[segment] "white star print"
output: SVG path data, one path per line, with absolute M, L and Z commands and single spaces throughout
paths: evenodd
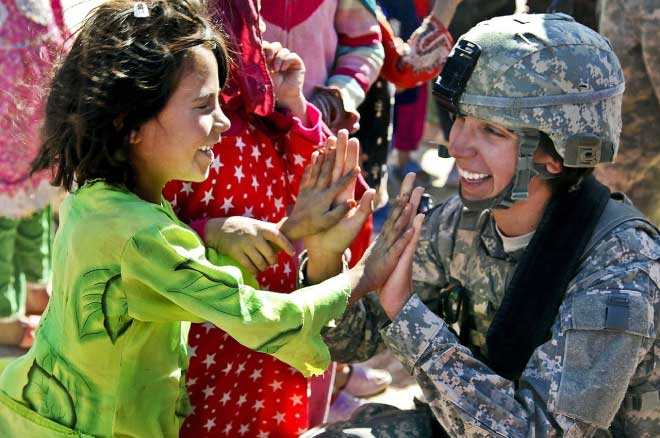
M 189 358 L 195 357 L 196 355 L 197 346 L 188 345 L 187 348 Z
M 299 404 L 302 404 L 302 396 L 298 395 L 293 395 L 295 396 L 290 397 L 290 399 L 295 407 L 297 405 Z
M 210 354 L 212 355 L 207 354 L 204 361 L 202 361 L 206 366 L 207 369 L 212 365 L 216 363 L 215 358 L 216 353 Z
M 254 405 L 253 408 L 254 410 L 258 411 L 263 408 L 264 408 L 264 404 L 263 400 L 257 400 Z
M 270 200 L 273 195 L 272 189 L 270 184 L 269 186 L 268 184 L 266 195 L 269 200 Z
M 235 166 L 235 171 L 234 175 L 238 180 L 239 184 L 241 182 L 242 178 L 246 177 L 245 176 L 242 169 L 242 166 Z
M 247 401 L 247 394 L 243 394 L 239 396 L 239 399 L 236 403 L 239 407 Z
M 243 142 L 242 137 L 237 137 L 236 143 L 236 147 L 240 149 L 241 155 L 243 152 L 243 148 L 247 145 Z
M 252 182 L 251 186 L 255 189 L 255 191 L 259 188 L 259 184 L 257 179 L 255 175 L 253 175 L 252 178 Z
M 250 378 L 254 381 L 252 382 L 256 382 L 257 379 L 262 377 L 262 369 L 255 369 L 251 375 L 250 374 Z
M 251 207 L 246 207 L 244 213 L 241 215 L 244 217 L 254 218 L 254 214 L 253 211 L 254 207 L 253 206 Z
M 230 394 L 231 396 L 231 391 L 226 391 L 228 392 L 225 392 L 220 400 L 224 407 L 225 406 L 227 402 L 231 400 Z
M 209 397 L 215 394 L 214 393 L 215 388 L 207 385 L 202 391 L 204 394 L 205 401 Z
M 258 147 L 259 146 L 256 145 L 252 146 L 252 152 L 251 156 L 255 158 L 255 159 L 257 162 L 261 154 L 258 149 Z
M 207 429 L 207 430 L 209 433 L 211 429 L 216 426 L 215 421 L 215 417 L 210 419 L 209 419 L 203 427 Z
M 274 206 L 278 212 L 283 206 L 283 200 L 280 196 L 280 198 L 275 198 Z
M 205 323 L 204 322 L 203 326 L 206 330 L 207 335 L 209 331 L 215 328 L 215 326 L 211 323 L 207 323 L 209 322 Z
M 195 385 L 196 384 L 198 379 L 196 378 L 189 378 L 187 382 L 188 385 L 191 386 Z
M 268 386 L 271 386 L 274 392 L 275 391 L 279 389 L 282 389 L 282 382 L 277 380 L 273 380 L 273 382 Z
M 214 199 L 214 197 L 212 193 L 213 188 L 208 189 L 210 190 L 204 192 L 204 198 L 202 199 L 202 203 L 203 201 L 208 207 L 209 202 Z
M 224 210 L 225 214 L 227 214 L 229 210 L 233 208 L 234 206 L 232 202 L 233 200 L 233 196 L 232 196 L 228 198 L 224 198 L 224 201 L 222 206 L 220 207 Z
M 243 362 L 239 364 L 235 372 L 238 376 L 239 375 L 245 370 L 245 366 L 246 362 Z
M 275 420 L 276 420 L 278 425 L 282 422 L 283 422 L 285 417 L 285 413 L 277 412 L 275 416 L 271 417 Z
M 219 154 L 217 155 L 215 155 L 213 160 L 211 166 L 216 172 L 217 173 L 219 173 L 219 169 L 224 166 L 220 160 Z
M 289 275 L 291 274 L 291 270 L 289 262 L 286 262 L 284 265 L 283 273 L 288 276 Z
M 180 191 L 185 193 L 188 194 L 193 192 L 192 185 L 192 183 L 188 182 L 183 182 L 182 185 L 182 187 Z
M 225 435 L 229 435 L 229 431 L 230 432 L 232 428 L 232 424 L 231 422 L 227 424 L 226 425 L 223 431 L 223 432 Z
M 304 165 L 305 159 L 304 157 L 298 154 L 295 154 L 293 155 L 294 159 L 294 165 L 300 165 L 300 166 Z
M 233 362 L 231 363 L 227 363 L 226 367 L 221 371 L 227 375 L 228 375 L 231 370 L 233 366 Z
M 259 436 L 258 434 L 257 438 L 268 438 L 269 436 L 269 432 L 261 431 L 260 430 Z
M 177 195 L 175 194 L 173 199 L 170 204 L 171 204 L 171 205 L 174 210 L 177 206 Z
M 239 431 L 240 435 L 244 435 L 248 432 L 249 428 L 249 426 L 248 424 L 244 424 L 240 426 Z
M 268 170 L 274 167 L 272 163 L 272 157 L 270 157 L 266 159 L 265 164 Z

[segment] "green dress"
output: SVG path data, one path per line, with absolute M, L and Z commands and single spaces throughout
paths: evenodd
M 53 253 L 53 296 L 37 332 L 34 345 L 27 354 L 8 365 L 0 376 L 0 430 L 3 437 L 113 436 L 118 437 L 176 437 L 181 423 L 190 410 L 185 384 L 187 331 L 190 325 L 181 321 L 210 321 L 250 348 L 271 354 L 307 375 L 321 373 L 328 365 L 329 353 L 320 336 L 321 327 L 343 314 L 351 288 L 342 276 L 289 294 L 279 294 L 256 290 L 256 281 L 233 261 L 204 246 L 197 235 L 177 219 L 166 200 L 160 205 L 147 203 L 125 189 L 97 181 L 86 185 L 67 198 L 61 207 L 61 226 L 55 239 Z

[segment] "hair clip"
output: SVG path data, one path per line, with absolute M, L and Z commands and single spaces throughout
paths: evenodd
M 146 3 L 144 2 L 135 2 L 134 5 L 133 15 L 137 18 L 145 18 L 150 16 L 148 8 Z

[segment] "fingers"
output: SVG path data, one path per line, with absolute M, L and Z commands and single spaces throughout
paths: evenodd
M 315 151 L 312 155 L 311 164 L 312 168 L 310 176 L 309 181 L 308 187 L 315 187 L 317 184 L 318 178 L 321 172 L 322 167 L 325 160 L 325 155 L 324 151 Z
M 363 195 L 355 211 L 350 217 L 346 224 L 346 229 L 361 229 L 371 213 L 373 213 L 374 209 L 373 202 L 375 195 L 375 189 L 368 189 Z
M 323 227 L 326 229 L 331 227 L 339 222 L 343 218 L 344 218 L 351 208 L 351 204 L 348 202 L 344 202 L 332 208 L 329 212 L 324 215 L 323 220 Z
M 390 234 L 392 227 L 399 217 L 404 208 L 408 202 L 409 198 L 408 194 L 399 194 L 395 200 L 391 211 L 389 214 L 387 219 L 382 228 L 381 233 L 385 235 Z
M 348 188 L 352 186 L 356 179 L 358 174 L 357 170 L 352 170 L 352 171 L 344 175 L 335 182 L 332 185 L 329 189 L 329 193 L 333 198 L 339 193 L 344 191 Z M 339 201 L 339 203 L 343 203 L 353 198 L 353 193 L 350 193 L 350 196 Z
M 344 171 L 344 169 L 348 170 L 349 168 L 345 167 L 346 156 L 348 139 L 348 131 L 344 129 L 340 129 L 338 133 L 336 141 L 336 148 L 337 150 L 335 164 L 333 168 L 332 177 L 332 181 L 335 181 L 340 178 Z
M 412 227 L 413 233 L 412 237 L 406 246 L 402 253 L 400 262 L 406 264 L 410 264 L 412 260 L 417 244 L 421 235 L 421 231 L 425 215 L 420 213 L 414 216 L 413 221 Z
M 274 245 L 277 249 L 282 250 L 290 256 L 294 256 L 295 249 L 293 245 L 286 237 L 283 233 L 275 229 L 265 229 L 263 233 L 263 238 L 267 241 Z M 273 253 L 272 256 L 260 248 L 261 254 L 265 256 L 271 266 L 277 262 L 277 255 L 272 250 L 269 244 L 264 245 Z
M 417 175 L 413 172 L 409 172 L 404 178 L 401 185 L 400 194 L 409 194 L 412 192 L 416 176 Z
M 360 146 L 358 138 L 352 138 L 348 140 L 346 156 L 345 163 L 345 169 L 357 169 L 360 158 Z
M 323 163 L 321 167 L 321 170 L 316 183 L 316 188 L 327 188 L 330 183 L 333 169 L 336 157 L 336 149 L 332 149 L 325 154 L 326 155 Z
M 301 180 L 300 189 L 301 191 L 305 189 L 310 186 L 311 177 L 314 166 L 319 154 L 317 151 L 316 151 L 311 154 L 310 160 L 303 173 Z
M 259 272 L 265 271 L 270 265 L 266 259 L 256 247 L 257 246 L 253 246 L 246 249 L 246 254 L 252 264 L 257 270 Z
M 412 207 L 412 212 L 417 212 L 423 193 L 424 195 L 425 189 L 422 187 L 416 187 L 413 191 L 410 198 L 410 203 Z M 411 216 L 409 225 L 412 227 L 413 226 L 413 222 L 416 218 L 416 216 Z
M 255 265 L 254 265 L 250 259 L 245 253 L 241 253 L 241 254 L 235 257 L 237 262 L 243 267 L 251 273 L 255 275 L 259 273 L 259 271 Z
M 282 48 L 281 43 L 277 42 L 270 42 L 262 41 L 262 48 L 266 64 L 272 64 L 273 60 L 275 56 Z

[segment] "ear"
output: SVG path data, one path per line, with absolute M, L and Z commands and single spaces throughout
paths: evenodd
M 547 171 L 552 174 L 557 174 L 561 173 L 563 166 L 561 162 L 562 161 L 552 159 L 545 165 Z
M 129 138 L 129 143 L 132 144 L 136 144 L 140 143 L 141 139 L 140 131 L 138 129 L 135 129 L 131 130 Z

